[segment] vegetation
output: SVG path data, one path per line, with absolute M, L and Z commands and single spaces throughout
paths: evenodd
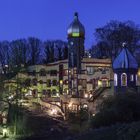
M 22 66 L 26 66 L 38 64 L 46 64 L 50 62 L 53 62 L 58 60 L 67 59 L 68 55 L 68 51 L 67 44 L 66 42 L 60 40 L 50 41 L 46 41 L 44 42 L 38 39 L 39 38 L 30 37 L 27 39 L 20 39 L 9 42 L 8 41 L 4 41 L 0 42 L 0 64 L 5 75 L 8 71 L 9 72 L 20 70 L 20 69 Z
M 90 50 L 93 57 L 102 58 L 106 58 L 104 57 L 110 58 L 113 60 L 117 55 L 118 54 L 122 47 L 122 43 L 126 43 L 130 51 L 134 54 L 136 51 L 140 46 L 140 30 L 139 26 L 134 23 L 135 22 L 129 21 L 125 22 L 115 21 L 111 21 L 104 26 L 96 29 L 95 34 L 96 39 L 97 41 L 96 45 L 93 45 Z
M 91 124 L 93 128 L 96 128 L 104 126 L 110 126 L 119 123 L 129 123 L 135 121 L 140 121 L 140 109 L 139 111 L 140 105 L 140 95 L 138 94 L 133 93 L 128 93 L 126 94 L 119 94 L 112 97 L 110 97 L 104 100 L 102 104 L 99 107 L 99 112 L 93 117 L 92 118 Z

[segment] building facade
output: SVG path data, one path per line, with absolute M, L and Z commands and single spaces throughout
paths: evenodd
M 140 70 L 138 70 L 138 65 L 135 59 L 132 55 L 127 48 L 123 48 L 120 53 L 114 61 L 112 69 L 112 63 L 110 59 L 98 59 L 89 57 L 85 55 L 84 43 L 85 37 L 85 31 L 84 27 L 79 20 L 77 12 L 75 13 L 73 22 L 69 26 L 67 31 L 68 47 L 68 59 L 55 62 L 44 65 L 36 65 L 30 66 L 25 70 L 18 72 L 17 78 L 24 79 L 29 82 L 29 87 L 26 93 L 27 96 L 30 95 L 34 97 L 42 97 L 48 101 L 57 102 L 61 103 L 65 110 L 70 109 L 74 111 L 78 111 L 81 107 L 88 107 L 91 112 L 95 112 L 95 107 L 96 109 L 97 102 L 101 102 L 102 97 L 108 96 L 109 95 L 114 94 L 114 90 L 111 90 L 114 88 L 116 93 L 119 92 L 125 92 L 126 89 L 130 88 L 137 89 L 137 86 L 140 85 Z M 101 98 L 97 99 L 99 96 Z
M 135 58 L 134 57 L 127 48 L 128 47 L 124 46 L 123 47 L 120 53 L 116 58 L 113 63 L 114 78 L 114 82 L 115 92 L 118 93 L 122 93 L 129 92 L 131 90 L 137 92 L 137 86 L 138 68 L 138 64 Z

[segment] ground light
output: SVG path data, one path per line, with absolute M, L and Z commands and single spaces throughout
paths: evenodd
M 85 98 L 88 98 L 88 94 L 85 94 Z
M 69 103 L 68 107 L 70 107 L 68 108 L 72 107 L 72 103 Z
M 8 130 L 6 126 L 4 126 L 3 129 L 3 136 L 5 139 L 8 135 Z
M 57 114 L 57 110 L 56 109 L 52 109 L 51 114 L 52 115 L 56 115 Z
M 92 114 L 93 118 L 95 115 L 96 114 Z

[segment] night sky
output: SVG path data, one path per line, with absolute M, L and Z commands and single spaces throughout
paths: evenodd
M 104 25 L 111 20 L 118 20 L 122 21 L 131 20 L 140 25 L 140 0 L 0 0 L 0 40 L 11 40 L 21 38 L 26 38 L 30 36 L 38 37 L 42 40 L 52 39 L 50 40 L 56 39 L 67 40 L 66 31 L 68 26 L 73 19 L 73 15 L 76 10 L 79 14 L 80 21 L 84 24 L 86 31 L 86 40 L 85 45 L 89 48 L 94 41 L 94 36 L 93 34 L 96 28 Z

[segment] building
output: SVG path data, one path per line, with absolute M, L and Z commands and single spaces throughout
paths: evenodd
M 132 90 L 136 92 L 137 90 L 137 80 L 138 74 L 137 76 L 138 70 L 138 64 L 136 60 L 132 54 L 130 52 L 124 44 L 123 48 L 120 53 L 116 58 L 113 63 L 114 78 L 114 82 L 115 92 L 118 93 L 124 93 L 128 91 Z
M 68 107 L 69 103 L 73 109 L 73 110 L 77 110 L 81 104 L 88 104 L 88 100 L 96 93 L 96 91 L 100 89 L 100 88 L 111 87 L 111 82 L 110 82 L 113 76 L 111 60 L 109 59 L 97 59 L 85 56 L 84 42 L 85 38 L 85 31 L 84 27 L 79 20 L 78 15 L 79 14 L 75 13 L 73 22 L 72 22 L 68 28 L 67 32 L 68 44 L 68 59 L 55 62 L 47 64 L 48 65 L 36 65 L 30 66 L 25 70 L 22 71 L 16 76 L 25 79 L 28 81 L 30 81 L 30 85 L 29 89 L 28 94 L 32 95 L 35 97 L 44 97 L 46 100 L 60 102 L 60 101 Z
M 89 55 L 85 54 L 84 44 L 85 36 L 85 28 L 81 23 L 78 17 L 78 13 L 75 13 L 73 22 L 69 26 L 67 31 L 68 47 L 68 59 L 55 62 L 44 65 L 37 65 L 29 66 L 26 70 L 22 70 L 17 76 L 17 77 L 25 79 L 26 81 L 30 81 L 30 85 L 27 92 L 26 90 L 26 95 L 30 95 L 34 97 L 42 97 L 46 101 L 58 103 L 62 105 L 65 111 L 69 110 L 74 111 L 78 111 L 82 107 L 88 107 L 90 112 L 95 113 L 96 111 L 96 105 L 101 102 L 103 98 L 114 94 L 114 88 L 116 93 L 118 92 L 122 92 L 126 91 L 129 86 L 129 89 L 136 89 L 137 86 L 140 85 L 140 70 L 138 70 L 138 66 L 135 59 L 125 46 L 120 53 L 114 61 L 112 70 L 112 63 L 110 59 L 101 59 L 91 58 L 90 53 Z M 114 79 L 112 78 L 114 74 Z

